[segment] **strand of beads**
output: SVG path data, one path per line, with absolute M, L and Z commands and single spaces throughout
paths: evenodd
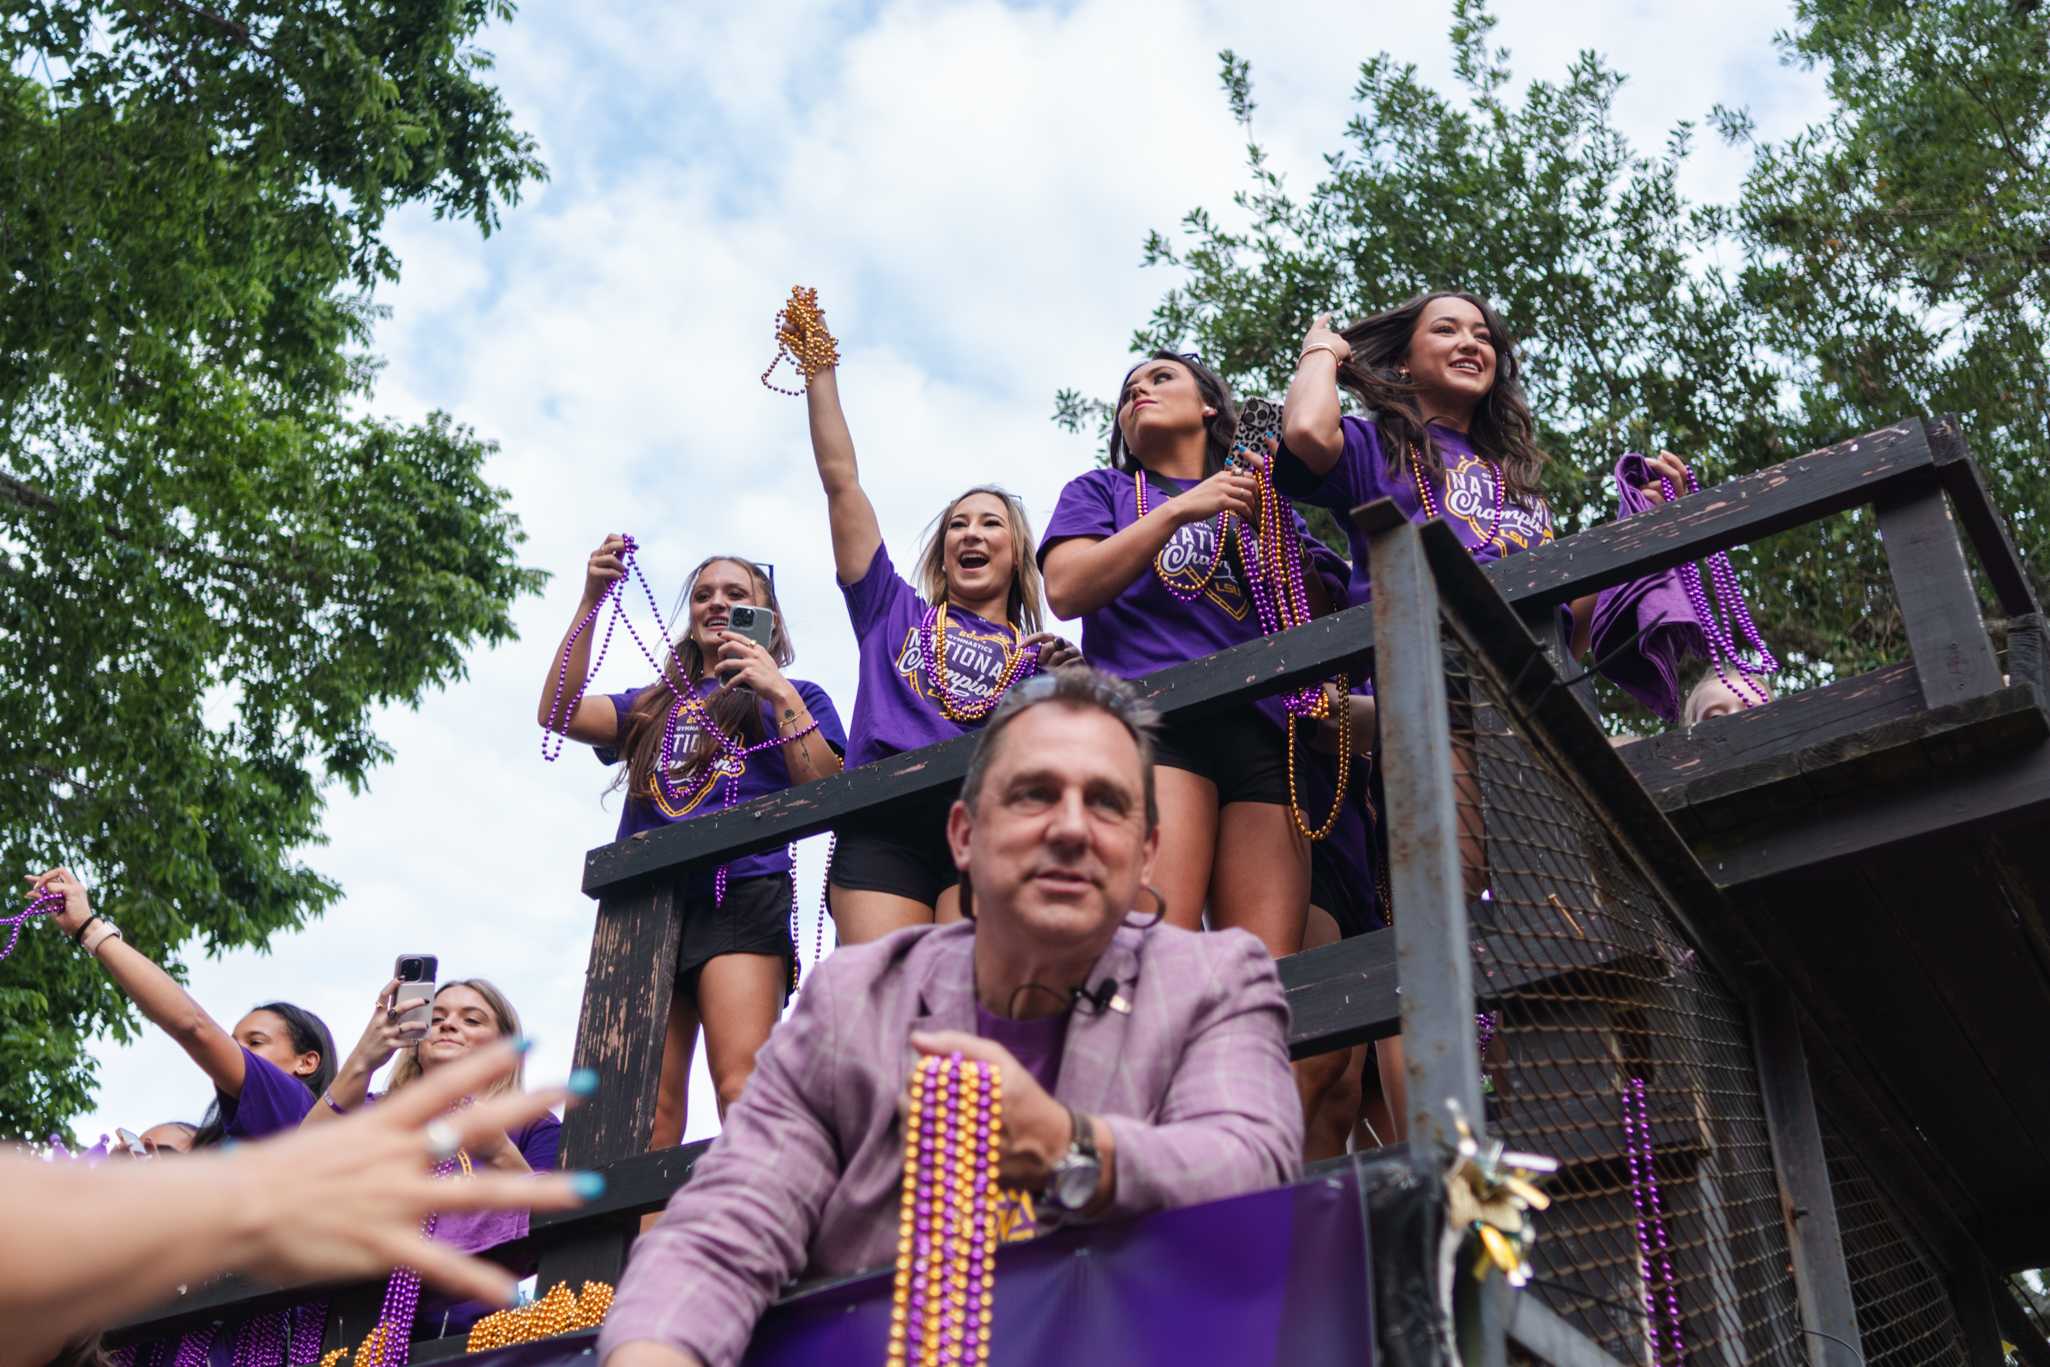
M 1678 566 L 1678 577 L 1707 639 L 1711 664 L 1717 675 L 1746 708 L 1768 702 L 1769 696 L 1755 680 L 1778 671 L 1780 665 L 1763 641 L 1748 608 L 1727 551 L 1716 551 L 1705 558 L 1709 581 L 1705 587 L 1701 567 L 1691 561 Z M 1669 504 L 1680 496 L 1671 479 L 1661 474 L 1660 486 Z M 1686 493 L 1699 493 L 1699 483 L 1691 468 L 1686 471 Z M 1738 646 L 1738 634 L 1756 657 L 1748 660 Z M 1734 680 L 1726 670 L 1726 663 L 1738 673 Z
M 1227 535 L 1236 522 L 1228 511 L 1220 510 L 1212 521 L 1213 551 L 1208 567 L 1192 586 L 1179 582 L 1173 574 L 1164 567 L 1163 559 L 1173 538 L 1156 553 L 1153 562 L 1154 573 L 1167 592 L 1179 602 L 1187 604 L 1195 601 L 1207 591 L 1224 561 Z M 1144 469 L 1134 471 L 1134 478 L 1137 518 L 1142 519 L 1148 514 Z
M 806 387 L 818 371 L 839 365 L 837 342 L 826 327 L 815 288 L 794 285 L 789 299 L 775 317 L 775 332 L 778 351 L 760 378 L 764 386 L 774 392 L 800 398 L 805 390 L 784 389 L 771 382 L 771 376 L 784 359 L 788 359 Z
M 623 622 L 643 654 L 654 660 L 624 609 L 623 590 L 627 575 L 608 583 L 600 598 L 573 627 L 565 644 L 541 743 L 543 761 L 553 762 L 560 757 L 566 744 L 568 728 L 585 693 L 602 666 L 617 626 Z M 563 700 L 569 666 L 577 642 L 593 624 L 609 602 L 613 608 L 592 664 L 564 707 Z M 639 581 L 652 606 L 656 601 L 636 561 L 637 541 L 628 533 L 619 556 L 623 569 Z M 668 672 L 656 663 L 657 672 L 667 681 Z M 655 613 L 658 627 L 663 623 L 658 606 Z
M 988 1362 L 991 1341 L 995 1251 L 999 1240 L 996 1182 L 1002 1131 L 1001 1074 L 996 1068 L 955 1055 L 922 1057 L 911 1072 L 905 1131 L 905 1170 L 900 1208 L 900 1233 L 886 1363 L 891 1367 L 951 1367 Z
M 787 735 L 773 734 L 758 742 L 745 745 L 718 726 L 695 692 L 683 694 L 677 708 L 671 711 L 666 727 L 655 778 L 658 787 L 671 804 L 680 805 L 681 801 L 667 776 L 673 762 L 677 720 L 685 710 L 695 711 L 694 720 L 702 732 L 713 737 L 720 748 L 720 757 L 712 762 L 722 775 L 721 810 L 732 807 L 739 777 L 745 772 L 747 756 L 798 741 L 820 729 L 816 717 L 800 729 Z M 730 864 L 721 863 L 714 874 L 715 906 L 722 906 L 728 885 Z M 795 894 L 793 881 L 793 916 Z
M 1627 1161 L 1636 1213 L 1636 1231 L 1652 1367 L 1684 1364 L 1686 1355 L 1669 1243 L 1655 1171 L 1655 1158 L 1645 1083 L 1642 1077 L 1631 1077 L 1624 1095 L 1623 1122 Z
M 10 933 L 5 948 L 0 950 L 0 960 L 4 960 L 11 955 L 15 948 L 25 923 L 30 920 L 51 915 L 61 910 L 64 902 L 63 894 L 52 891 L 46 891 L 32 897 L 21 911 L 12 916 L 0 917 L 0 926 L 9 927 Z
M 231 1367 L 284 1367 L 288 1324 L 286 1311 L 281 1310 L 255 1316 L 240 1327 L 231 1359 Z
M 1013 645 L 1005 651 L 1005 662 L 999 678 L 988 698 L 965 699 L 955 694 L 947 673 L 946 646 L 947 606 L 943 603 L 929 606 L 920 623 L 920 642 L 924 671 L 930 688 L 946 718 L 961 724 L 980 722 L 992 713 L 1012 686 L 1038 672 L 1039 646 L 1019 646 L 1020 632 L 1013 624 Z
M 219 1325 L 209 1325 L 204 1328 L 189 1332 L 182 1336 L 172 1362 L 172 1367 L 204 1367 L 208 1360 L 212 1344 L 219 1331 Z
M 1481 1011 L 1476 1013 L 1477 1053 L 1484 1064 L 1488 1052 L 1496 1037 L 1499 1020 L 1494 1013 Z M 1483 1070 L 1480 1075 L 1481 1090 L 1486 1095 L 1494 1091 L 1491 1073 Z
M 403 1367 L 409 1360 L 410 1337 L 421 1291 L 421 1277 L 415 1269 L 398 1267 L 388 1282 L 378 1321 L 357 1351 L 354 1360 L 358 1367 Z M 459 1171 L 466 1178 L 473 1173 L 467 1153 L 459 1151 L 454 1156 L 439 1163 L 432 1170 L 436 1178 L 447 1178 Z M 438 1225 L 438 1211 L 425 1216 L 421 1224 L 421 1238 L 431 1239 Z
M 1481 458 L 1490 473 L 1494 489 L 1494 506 L 1492 523 L 1482 544 L 1500 549 L 1497 542 L 1504 514 L 1506 496 L 1505 481 L 1500 463 Z M 1417 450 L 1413 442 L 1408 449 L 1409 464 L 1421 506 L 1427 520 L 1440 519 L 1444 513 L 1425 478 Z M 1447 472 L 1447 483 L 1449 492 L 1449 472 Z
M 287 1367 L 311 1367 L 320 1360 L 328 1303 L 325 1299 L 298 1303 L 291 1311 Z
M 1311 612 L 1292 505 L 1273 483 L 1271 461 L 1256 464 L 1260 495 L 1259 520 L 1256 540 L 1250 548 L 1241 529 L 1239 543 L 1243 561 L 1249 566 L 1249 587 L 1264 635 L 1270 635 L 1311 621 Z M 1313 827 L 1304 813 L 1298 792 L 1296 773 L 1296 735 L 1299 720 L 1319 721 L 1331 716 L 1332 704 L 1323 687 L 1313 683 L 1283 696 L 1290 815 L 1300 833 L 1312 843 L 1327 838 L 1338 822 L 1351 778 L 1352 730 L 1348 675 L 1340 674 L 1334 680 L 1339 700 L 1337 706 L 1338 752 L 1332 805 L 1321 823 Z

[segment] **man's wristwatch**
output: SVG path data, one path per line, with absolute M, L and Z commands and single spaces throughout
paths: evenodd
M 1053 1166 L 1041 1198 L 1041 1202 L 1058 1211 L 1073 1214 L 1087 1207 L 1095 1197 L 1101 1177 L 1101 1163 L 1088 1119 L 1069 1107 L 1073 1138 L 1066 1152 Z

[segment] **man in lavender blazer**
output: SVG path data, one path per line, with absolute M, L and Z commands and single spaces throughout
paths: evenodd
M 1079 667 L 1033 678 L 1015 689 L 986 727 L 948 824 L 970 922 L 908 928 L 869 944 L 841 948 L 814 971 L 789 1018 L 771 1035 L 721 1134 L 654 1228 L 639 1238 L 598 1346 L 603 1367 L 725 1367 L 738 1361 L 766 1304 L 796 1275 L 837 1275 L 889 1264 L 895 1258 L 902 1159 L 899 1102 L 918 1054 L 956 1052 L 1001 1066 L 1004 1103 L 1002 1182 L 1075 1219 L 1118 1217 L 1230 1196 L 1292 1179 L 1299 1171 L 1303 1121 L 1286 1051 L 1287 1008 L 1272 961 L 1244 931 L 1196 934 L 1126 915 L 1140 903 L 1158 846 L 1148 713 L 1121 682 Z

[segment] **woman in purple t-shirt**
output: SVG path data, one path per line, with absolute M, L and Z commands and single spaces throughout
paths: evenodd
M 486 979 L 443 982 L 434 995 L 428 1032 L 416 1042 L 404 1037 L 393 999 L 400 982 L 394 978 L 383 987 L 363 1034 L 304 1124 L 326 1124 L 364 1104 L 395 1091 L 493 1041 L 522 1035 L 518 1014 L 504 994 Z M 462 1173 L 528 1174 L 558 1167 L 561 1121 L 550 1111 L 533 1120 L 458 1151 L 448 1180 L 459 1180 Z M 526 1236 L 529 1212 L 518 1209 L 509 1211 L 450 1211 L 436 1215 L 430 1238 L 472 1254 Z M 419 1298 L 411 1335 L 416 1338 L 440 1337 L 460 1332 L 497 1307 L 426 1291 Z M 524 1089 L 523 1062 L 480 1096 Z M 372 1076 L 397 1056 L 384 1093 L 374 1095 L 368 1090 Z M 591 1078 L 572 1078 L 571 1090 L 587 1095 Z
M 917 561 L 916 586 L 897 571 L 885 546 L 873 505 L 860 482 L 854 445 L 838 396 L 835 366 L 812 372 L 805 388 L 812 446 L 827 500 L 835 565 L 858 647 L 858 685 L 846 763 L 851 767 L 947 740 L 979 728 L 1013 683 L 1034 670 L 1054 668 L 1077 658 L 1071 645 L 1040 629 L 1041 593 L 1032 532 L 1020 500 L 997 487 L 979 485 L 953 499 L 936 520 Z M 910 808 L 894 807 L 841 824 L 828 889 L 841 942 L 863 943 L 909 925 L 959 919 L 958 876 L 945 835 L 951 792 Z
M 718 811 L 840 771 L 846 740 L 832 700 L 814 683 L 784 676 L 795 650 L 770 576 L 754 562 L 736 556 L 710 556 L 692 572 L 683 591 L 687 624 L 664 660 L 671 682 L 582 699 L 564 725 L 556 716 L 561 679 L 588 677 L 592 630 L 577 631 L 623 573 L 624 538 L 614 535 L 589 556 L 582 601 L 543 681 L 539 720 L 594 748 L 606 762 L 626 761 L 616 783 L 626 792 L 617 838 Z M 686 878 L 677 982 L 670 1009 L 652 1147 L 674 1146 L 684 1133 L 690 1066 L 701 1024 L 720 1112 L 739 1096 L 760 1047 L 779 1018 L 795 968 L 793 867 L 787 849 L 774 849 Z M 734 607 L 765 607 L 773 616 L 768 648 L 727 628 Z
M 1134 679 L 1257 638 L 1264 631 L 1243 566 L 1231 547 L 1245 526 L 1258 526 L 1259 481 L 1248 468 L 1226 466 L 1238 420 L 1228 388 L 1219 376 L 1193 358 L 1162 352 L 1130 370 L 1120 388 L 1108 468 L 1092 469 L 1064 487 L 1040 551 L 1050 604 L 1059 617 L 1083 620 L 1083 649 L 1093 666 Z M 1246 928 L 1278 957 L 1301 949 L 1309 891 L 1309 846 L 1293 815 L 1282 699 L 1271 697 L 1195 723 L 1163 727 L 1155 758 L 1163 840 L 1156 871 L 1166 919 L 1185 928 L 1199 928 L 1206 905 L 1214 926 Z M 1297 521 L 1298 552 L 1307 560 L 1320 553 Z M 1313 572 L 1305 576 L 1313 602 L 1322 606 L 1323 581 Z
M 216 1096 L 191 1145 L 205 1148 L 226 1139 L 251 1140 L 297 1126 L 335 1075 L 337 1054 L 326 1025 L 314 1014 L 287 1002 L 269 1001 L 251 1010 L 226 1031 L 167 972 L 128 941 L 111 921 L 92 912 L 85 888 L 69 870 L 58 867 L 30 880 L 36 890 L 61 893 L 65 907 L 52 918 L 139 1008 L 146 1017 L 172 1037 L 213 1084 Z

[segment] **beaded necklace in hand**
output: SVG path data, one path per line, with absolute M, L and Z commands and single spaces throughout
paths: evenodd
M 619 555 L 623 576 L 608 583 L 601 597 L 575 625 L 566 640 L 541 744 L 542 759 L 554 763 L 566 746 L 568 726 L 603 663 L 616 627 L 623 622 L 632 640 L 676 703 L 667 716 L 655 778 L 657 807 L 673 818 L 687 803 L 670 781 L 677 726 L 686 710 L 693 710 L 694 720 L 717 741 L 722 755 L 714 762 L 724 781 L 720 809 L 731 807 L 738 776 L 747 755 L 800 740 L 818 729 L 818 720 L 787 736 L 779 734 L 747 747 L 718 727 L 697 695 L 695 683 L 680 687 L 673 669 L 655 656 L 626 613 L 624 586 L 629 576 L 639 584 L 655 621 L 658 639 L 672 639 L 657 599 L 637 560 L 638 542 L 627 533 Z M 612 606 L 594 660 L 564 707 L 569 666 L 577 641 L 591 628 L 608 603 Z M 791 916 L 793 931 L 792 988 L 799 977 L 795 933 L 799 903 L 793 876 Z M 723 906 L 730 866 L 721 864 L 714 876 L 715 905 Z M 788 846 L 794 869 L 795 844 Z
M 943 715 L 958 724 L 972 724 L 986 719 L 996 708 L 1012 686 L 1037 672 L 1039 646 L 1021 647 L 1022 633 L 1016 624 L 1009 624 L 1013 634 L 1013 644 L 1006 649 L 1004 666 L 996 685 L 988 698 L 977 699 L 957 697 L 948 678 L 945 654 L 948 608 L 945 602 L 928 606 L 919 626 L 921 648 L 926 679 Z
M 1249 555 L 1243 535 L 1240 544 L 1248 569 L 1249 587 L 1264 635 L 1270 635 L 1309 622 L 1311 614 L 1292 506 L 1273 483 L 1271 463 L 1260 463 L 1256 471 L 1260 492 L 1258 535 Z M 1315 683 L 1283 695 L 1290 815 L 1300 833 L 1312 843 L 1327 838 L 1338 822 L 1350 778 L 1353 739 L 1348 676 L 1342 672 L 1333 679 L 1340 700 L 1337 709 L 1338 751 L 1333 801 L 1323 821 L 1313 828 L 1303 810 L 1298 791 L 1296 730 L 1299 720 L 1319 721 L 1330 717 L 1333 706 L 1323 687 Z
M 821 370 L 837 366 L 839 358 L 836 342 L 825 324 L 815 288 L 793 285 L 789 300 L 775 317 L 775 330 L 778 352 L 761 376 L 762 385 L 774 392 L 800 398 L 813 377 Z M 782 361 L 787 357 L 806 387 L 796 390 L 784 389 L 772 383 L 770 377 Z
M 1736 695 L 1745 708 L 1769 702 L 1769 694 L 1753 680 L 1778 671 L 1779 665 L 1756 629 L 1727 551 L 1715 551 L 1705 559 L 1714 596 L 1704 584 L 1700 566 L 1690 561 L 1677 567 L 1678 576 L 1707 640 L 1711 663 L 1719 679 Z M 1668 504 L 1680 497 L 1671 479 L 1661 474 L 1659 482 Z M 1686 493 L 1699 493 L 1699 483 L 1691 468 L 1686 472 Z M 1757 657 L 1754 662 L 1741 654 L 1736 638 L 1738 632 Z M 1733 680 L 1725 668 L 1726 660 L 1739 676 Z
M 1477 456 L 1490 471 L 1495 493 L 1492 523 L 1481 545 L 1494 547 L 1499 554 L 1503 548 L 1497 543 L 1505 510 L 1505 482 L 1500 462 Z M 1439 519 L 1444 515 L 1425 477 L 1417 448 L 1413 442 L 1408 447 L 1408 461 L 1423 512 L 1427 520 Z M 1448 470 L 1445 475 L 1448 492 L 1450 488 Z
M 948 1367 L 986 1363 L 990 1357 L 995 1251 L 999 1240 L 996 1177 L 1002 1151 L 1001 1070 L 957 1054 L 921 1057 L 911 1071 L 905 1123 L 905 1163 L 900 1204 L 900 1229 L 886 1360 L 888 1367 Z
M 64 903 L 63 894 L 52 891 L 45 891 L 32 897 L 21 911 L 11 916 L 0 917 L 0 926 L 10 927 L 10 933 L 5 948 L 0 950 L 0 960 L 5 960 L 14 951 L 24 924 L 29 920 L 52 915 L 62 910 Z
M 1213 520 L 1213 553 L 1208 567 L 1193 586 L 1186 586 L 1178 582 L 1163 566 L 1163 558 L 1173 537 L 1158 550 L 1153 560 L 1154 573 L 1168 593 L 1178 601 L 1185 604 L 1195 601 L 1209 588 L 1225 559 L 1227 536 L 1238 526 L 1237 521 L 1227 510 L 1220 509 Z M 1143 519 L 1148 513 L 1144 468 L 1134 471 L 1137 519 Z

